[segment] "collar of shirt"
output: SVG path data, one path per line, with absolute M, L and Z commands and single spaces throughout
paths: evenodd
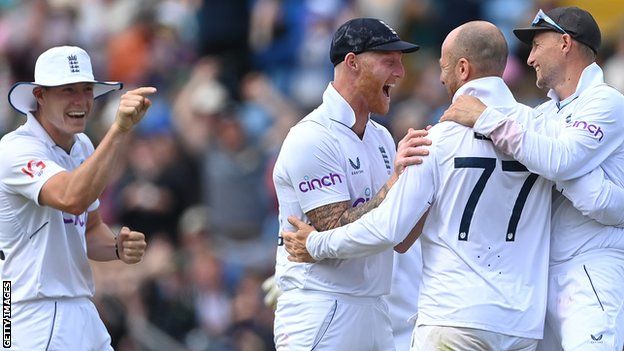
M 517 104 L 517 103 L 511 92 L 504 82 L 502 78 L 492 76 L 472 80 L 466 83 L 457 90 L 453 97 L 453 102 L 461 95 L 468 95 L 477 97 L 485 104 L 489 106 L 508 106 Z
M 36 137 L 41 140 L 43 140 L 45 144 L 51 148 L 57 147 L 62 150 L 54 141 L 32 113 L 28 111 L 27 116 L 27 120 L 24 126 L 24 128 L 32 133 Z M 79 140 L 80 139 L 74 136 L 74 143 L 70 151 L 70 155 L 73 154 Z
M 567 105 L 570 102 L 575 99 L 586 90 L 593 86 L 595 86 L 604 83 L 604 77 L 602 69 L 594 62 L 586 67 L 583 71 L 580 78 L 575 91 L 572 95 L 567 98 L 561 101 L 553 89 L 550 89 L 547 96 L 556 103 L 558 107 Z
M 333 86 L 330 82 L 323 95 L 323 102 L 331 119 L 350 128 L 354 125 L 356 121 L 355 114 L 352 108 Z

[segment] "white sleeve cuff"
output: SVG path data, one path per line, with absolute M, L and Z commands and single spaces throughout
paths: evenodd
M 320 256 L 322 250 L 321 249 L 322 239 L 324 235 L 328 235 L 330 233 L 326 232 L 322 234 L 317 231 L 312 231 L 308 236 L 306 242 L 306 248 L 312 258 L 318 261 L 322 259 Z
M 473 127 L 474 131 L 485 136 L 489 136 L 497 127 L 505 121 L 506 116 L 492 107 L 487 107 L 480 116 L 475 123 Z

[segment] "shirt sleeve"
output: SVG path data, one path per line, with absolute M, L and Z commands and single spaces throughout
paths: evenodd
M 602 168 L 599 167 L 588 174 L 574 180 L 558 182 L 557 187 L 563 193 L 582 214 L 591 218 L 604 225 L 611 226 L 624 227 L 624 189 L 618 186 L 608 179 Z
M 51 159 L 49 151 L 46 145 L 36 139 L 26 138 L 18 139 L 7 141 L 3 148 L 0 164 L 2 168 L 2 185 L 10 192 L 24 196 L 39 205 L 39 195 L 43 186 L 50 178 L 59 173 L 66 170 Z
M 363 216 L 358 220 L 345 226 L 324 232 L 312 232 L 307 239 L 306 246 L 311 256 L 317 260 L 328 258 L 335 258 L 344 259 L 369 256 L 391 248 L 402 241 L 410 232 L 431 204 L 436 187 L 434 174 L 436 162 L 434 148 L 431 148 L 432 152 L 420 165 L 407 167 L 388 193 L 380 205 Z
M 337 145 L 327 133 L 302 133 L 298 131 L 291 134 L 285 142 L 282 150 L 285 154 L 285 168 L 299 203 L 304 213 L 324 205 L 349 200 L 350 198 L 344 164 L 343 166 Z
M 555 181 L 573 179 L 585 174 L 599 166 L 621 143 L 621 136 L 624 131 L 624 120 L 620 117 L 624 112 L 623 99 L 613 91 L 605 89 L 588 92 L 589 98 L 579 102 L 570 122 L 560 130 L 558 137 L 548 136 L 543 124 L 528 124 L 490 108 L 486 109 L 475 125 L 475 132 L 490 136 L 497 148 L 511 155 L 533 172 Z

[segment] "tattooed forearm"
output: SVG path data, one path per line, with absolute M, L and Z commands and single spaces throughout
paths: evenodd
M 355 221 L 371 210 L 379 206 L 385 197 L 391 187 L 386 183 L 372 199 L 361 206 L 356 207 L 348 210 L 344 212 L 338 221 L 338 226 L 343 226 L 347 224 L 351 223 Z
M 341 202 L 325 205 L 307 212 L 306 215 L 310 221 L 313 226 L 319 231 L 324 231 L 338 227 L 338 219 L 349 209 L 350 205 L 350 201 Z
M 381 189 L 376 194 L 372 199 L 361 206 L 352 208 L 349 201 L 335 203 L 319 207 L 306 213 L 312 225 L 319 231 L 324 231 L 336 228 L 354 222 L 366 213 L 375 208 L 382 202 L 389 190 L 399 177 L 393 175 Z

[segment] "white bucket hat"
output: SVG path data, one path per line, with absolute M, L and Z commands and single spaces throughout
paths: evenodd
M 18 82 L 10 89 L 8 98 L 10 105 L 20 113 L 25 114 L 36 109 L 36 100 L 32 91 L 36 86 L 52 87 L 75 83 L 83 83 L 85 82 L 94 83 L 94 99 L 112 91 L 121 89 L 123 84 L 119 82 L 101 82 L 94 79 L 90 58 L 86 51 L 78 47 L 72 46 L 62 46 L 51 48 L 40 55 L 35 63 L 34 82 Z

